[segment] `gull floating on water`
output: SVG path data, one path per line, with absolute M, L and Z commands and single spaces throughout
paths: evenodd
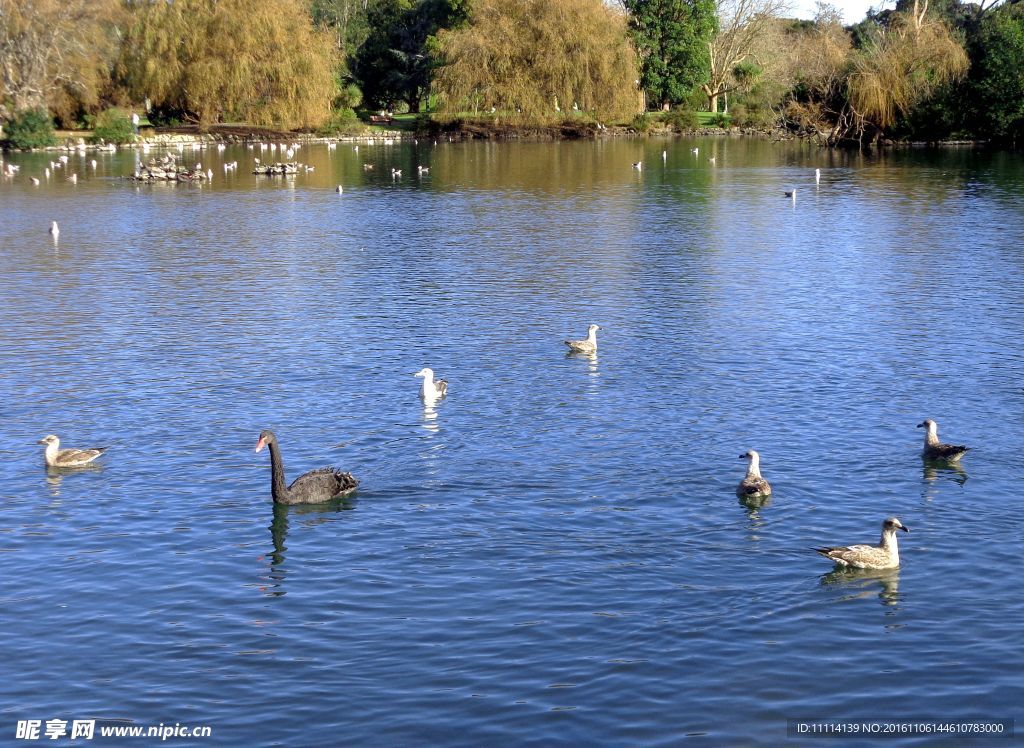
M 816 168 L 815 171 L 815 180 L 816 184 L 820 184 L 821 172 L 820 168 Z
M 425 367 L 412 376 L 422 377 L 424 381 L 422 385 L 420 395 L 425 399 L 430 400 L 445 396 L 447 392 L 448 382 L 443 379 L 434 380 L 434 373 L 432 369 Z
M 56 239 L 59 235 L 60 231 L 57 221 L 52 221 L 49 229 L 49 233 Z
M 642 170 L 642 166 L 643 166 L 642 162 L 634 162 L 633 164 L 632 162 L 632 167 L 637 170 Z
M 910 531 L 896 517 L 890 517 L 883 522 L 881 539 L 878 545 L 859 544 L 846 547 L 831 547 L 815 548 L 814 550 L 842 567 L 864 569 L 884 569 L 895 568 L 900 565 L 896 530 Z
M 343 192 L 343 186 L 339 184 L 336 188 L 336 193 L 338 194 L 342 194 Z
M 771 494 L 772 489 L 768 481 L 761 476 L 759 469 L 759 453 L 753 450 L 749 450 L 738 457 L 749 461 L 746 475 L 737 488 L 737 496 L 753 498 L 764 497 Z
M 565 344 L 569 347 L 572 352 L 589 353 L 596 353 L 597 341 L 596 335 L 597 331 L 601 329 L 597 324 L 590 324 L 588 330 L 588 337 L 584 340 L 564 340 Z
M 33 186 L 39 186 L 40 182 L 39 178 L 34 177 L 30 177 L 30 181 Z
M 954 461 L 958 461 L 970 448 L 963 445 L 955 445 L 940 443 L 937 434 L 937 423 L 929 418 L 916 426 L 920 428 L 926 428 L 925 440 L 922 455 L 925 459 Z
M 96 459 L 108 448 L 106 447 L 87 449 L 59 449 L 60 442 L 58 436 L 50 434 L 42 439 L 37 443 L 47 445 L 44 454 L 47 465 L 53 467 L 74 467 L 86 465 Z

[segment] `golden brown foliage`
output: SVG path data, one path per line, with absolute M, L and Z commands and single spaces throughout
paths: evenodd
M 441 109 L 448 112 L 489 110 L 493 106 L 515 120 L 542 123 L 558 120 L 575 105 L 601 119 L 629 119 L 639 111 L 642 104 L 637 86 L 638 60 L 628 39 L 625 15 L 606 6 L 601 0 L 478 0 L 473 4 L 469 23 L 459 29 L 442 31 L 437 37 L 445 64 L 436 74 L 434 85 L 441 98 Z
M 327 120 L 335 88 L 335 45 L 331 33 L 313 28 L 306 3 L 299 0 L 176 0 L 172 3 L 143 3 L 132 6 L 132 21 L 127 28 L 121 70 L 136 98 L 149 97 L 153 103 L 194 113 L 203 125 L 236 118 L 257 125 L 287 128 L 314 127 Z
M 938 87 L 961 78 L 966 74 L 969 62 L 963 47 L 941 20 L 927 16 L 927 1 L 921 10 L 915 2 L 915 12 L 898 14 L 889 29 L 881 33 L 866 53 L 855 56 L 848 83 L 850 102 L 857 115 L 884 129 L 892 125 L 898 115 L 908 113 L 914 105 L 928 98 Z
M 94 109 L 109 78 L 112 61 L 117 52 L 116 24 L 121 8 L 120 0 L 0 0 L 0 115 L 12 116 L 23 110 L 45 107 L 61 118 L 69 118 L 81 108 Z

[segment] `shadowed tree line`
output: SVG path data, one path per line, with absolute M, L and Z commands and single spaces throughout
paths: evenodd
M 644 109 L 711 112 L 721 126 L 784 126 L 830 144 L 867 144 L 879 139 L 985 138 L 1015 143 L 1024 131 L 1024 0 L 972 3 L 955 0 L 900 0 L 890 10 L 873 10 L 857 25 L 844 26 L 836 9 L 822 3 L 814 21 L 788 20 L 786 0 L 415 0 L 75 0 L 0 0 L 0 119 L 10 131 L 51 117 L 64 126 L 96 122 L 148 102 L 153 122 L 244 123 L 290 129 L 314 129 L 355 116 L 352 108 L 409 112 L 432 111 L 502 122 L 547 124 L 571 117 L 626 124 Z

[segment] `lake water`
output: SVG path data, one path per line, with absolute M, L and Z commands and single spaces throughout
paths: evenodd
M 1016 720 L 1024 702 L 1020 568 L 1024 466 L 1024 160 L 1007 154 L 898 152 L 872 158 L 762 141 L 707 139 L 524 144 L 448 143 L 304 146 L 295 157 L 316 169 L 290 179 L 251 176 L 252 149 L 185 152 L 215 171 L 210 186 L 130 183 L 135 153 L 71 155 L 77 185 L 59 175 L 30 186 L 54 154 L 7 154 L 22 173 L 0 182 L 0 478 L 3 488 L 0 559 L 4 676 L 0 681 L 0 735 L 11 741 L 18 720 L 97 719 L 106 724 L 211 726 L 212 738 L 166 744 L 436 746 L 677 745 L 696 735 L 723 745 L 780 745 L 790 720 Z M 362 479 L 355 498 L 322 506 L 274 507 L 267 454 L 252 451 L 262 428 L 276 430 L 289 480 L 314 467 L 338 465 Z M 883 518 L 899 516 L 902 568 L 888 573 L 837 574 L 811 547 L 877 541 Z M 48 474 L 37 440 L 51 432 L 73 447 L 110 446 L 94 469 Z M 972 445 L 960 469 L 922 464 L 920 420 L 935 418 L 943 440 Z M 735 497 L 746 449 L 757 449 L 775 494 L 761 507 Z M 448 398 L 425 410 L 412 373 L 427 365 L 451 382 Z M 568 356 L 562 339 L 584 336 L 590 322 L 601 324 L 597 357 Z M 887 740 L 889 745 L 935 745 L 936 736 Z M 52 219 L 62 227 L 58 244 L 46 232 Z

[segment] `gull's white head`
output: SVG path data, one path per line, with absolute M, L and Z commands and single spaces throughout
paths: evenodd
M 433 381 L 433 370 L 426 367 L 417 372 L 413 376 L 425 378 L 426 381 Z
M 910 529 L 903 525 L 897 517 L 889 517 L 883 523 L 883 533 L 894 533 L 898 530 L 901 530 L 908 533 Z
M 59 445 L 59 438 L 55 435 L 51 434 L 44 437 L 36 443 L 45 445 L 50 446 L 51 444 L 55 446 Z
M 937 440 L 937 423 L 931 419 L 926 419 L 918 424 L 917 428 L 926 428 L 926 435 L 925 437 L 926 441 Z
M 588 331 L 591 335 L 595 333 L 599 330 L 601 329 L 599 325 L 595 324 L 590 324 L 592 325 L 589 325 Z
M 759 469 L 759 452 L 752 450 L 748 450 L 748 451 L 740 455 L 739 458 L 748 460 L 748 475 L 760 476 Z

